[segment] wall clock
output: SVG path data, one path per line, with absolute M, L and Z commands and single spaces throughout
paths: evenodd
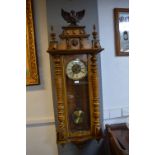
M 62 27 L 62 33 L 59 35 L 60 39 L 60 43 L 56 39 L 56 34 L 54 33 L 52 27 L 51 38 L 47 52 L 50 54 L 50 57 L 53 64 L 52 75 L 52 79 L 55 78 L 54 88 L 56 92 L 56 107 L 57 111 L 56 118 L 57 126 L 56 124 L 57 136 L 57 142 L 60 144 L 64 144 L 69 142 L 78 143 L 82 143 L 88 140 L 93 138 L 98 139 L 100 138 L 100 119 L 98 83 L 97 62 L 97 54 L 103 50 L 100 45 L 99 41 L 97 38 L 97 34 L 95 26 L 93 28 L 92 37 L 93 37 L 92 41 L 89 41 L 89 34 L 87 34 L 85 30 L 85 26 L 81 26 L 77 24 L 79 20 L 83 18 L 85 12 L 84 10 L 77 12 L 73 11 L 67 12 L 62 9 L 62 16 L 70 25 Z

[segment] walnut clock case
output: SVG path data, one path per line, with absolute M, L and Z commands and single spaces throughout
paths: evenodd
M 54 33 L 52 27 L 51 38 L 47 52 L 50 54 L 51 61 L 53 62 L 54 73 L 52 79 L 55 79 L 54 85 L 56 93 L 57 125 L 56 124 L 57 138 L 57 144 L 64 144 L 69 142 L 76 143 L 82 143 L 90 139 L 100 139 L 100 133 L 101 129 L 100 125 L 99 94 L 98 82 L 97 61 L 96 55 L 104 49 L 100 47 L 99 39 L 97 41 L 97 34 L 96 29 L 94 24 L 92 35 L 93 37 L 92 42 L 89 41 L 89 34 L 87 34 L 85 30 L 85 26 L 80 26 L 76 24 L 84 15 L 85 11 L 84 10 L 74 13 L 76 12 L 72 10 L 70 13 L 62 10 L 62 15 L 65 20 L 71 24 L 62 27 L 62 33 L 59 35 L 60 39 L 60 43 L 56 39 L 56 34 Z

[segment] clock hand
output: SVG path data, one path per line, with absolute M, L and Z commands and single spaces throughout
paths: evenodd
M 82 70 L 81 71 L 82 73 L 86 73 Z

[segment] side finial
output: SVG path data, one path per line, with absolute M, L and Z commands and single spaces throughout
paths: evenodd
M 93 39 L 96 40 L 97 36 L 96 27 L 95 23 L 93 26 L 93 30 L 92 35 L 93 35 Z
M 52 25 L 51 28 L 51 33 L 50 37 L 51 35 L 50 48 L 53 50 L 57 49 L 58 43 L 56 40 L 56 35 L 53 31 L 54 29 Z
M 51 27 L 51 40 L 54 41 L 56 40 L 56 35 L 53 31 L 54 29 L 52 25 Z
M 96 48 L 94 49 L 98 48 L 101 48 L 99 41 L 98 39 L 97 41 L 97 35 L 98 33 L 96 31 L 96 27 L 94 23 L 93 28 L 93 32 L 92 33 L 93 37 L 92 44 L 92 48 Z
M 51 27 L 51 31 L 52 33 L 54 29 L 52 25 Z

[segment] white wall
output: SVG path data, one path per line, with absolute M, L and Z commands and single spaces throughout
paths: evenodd
M 47 29 L 46 8 L 46 0 L 33 0 L 34 2 L 35 27 L 36 35 L 37 48 L 38 62 L 40 77 L 40 82 L 41 84 L 37 86 L 28 86 L 26 95 L 27 103 L 26 105 L 27 107 L 26 111 L 27 113 L 27 155 L 56 155 L 59 153 L 57 152 L 56 137 L 55 126 L 53 122 L 54 120 L 53 108 L 52 93 L 51 85 L 50 66 L 49 56 L 47 52 L 46 51 L 48 47 L 48 36 Z
M 129 1 L 127 0 L 98 0 L 98 7 L 99 31 L 101 44 L 105 49 L 105 50 L 101 55 L 101 64 L 102 86 L 104 114 L 105 123 L 125 122 L 128 121 L 128 115 L 129 95 L 129 57 L 116 57 L 115 54 L 114 34 L 114 30 L 113 9 L 116 8 L 128 8 L 129 6 Z M 117 121 L 116 118 L 120 118 Z

